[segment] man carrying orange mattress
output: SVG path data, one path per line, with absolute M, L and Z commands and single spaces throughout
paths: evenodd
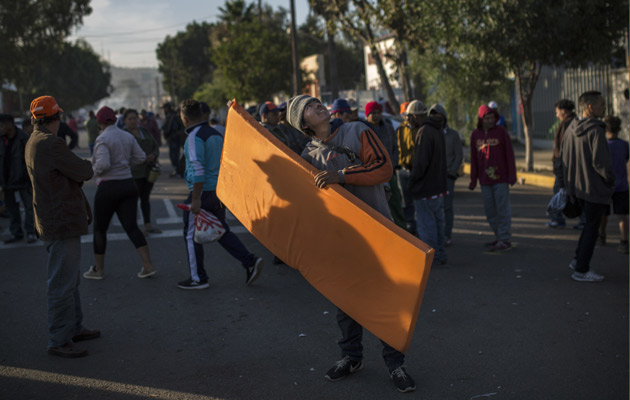
M 321 189 L 330 184 L 341 184 L 350 192 L 385 216 L 391 219 L 388 205 L 382 185 L 389 181 L 393 173 L 392 163 L 383 145 L 374 132 L 361 122 L 344 123 L 340 120 L 334 120 L 331 124 L 329 111 L 318 99 L 305 95 L 300 95 L 289 100 L 287 114 L 287 123 L 312 138 L 302 153 L 302 157 L 322 171 L 314 177 L 315 184 Z M 342 358 L 324 375 L 329 381 L 337 381 L 363 368 L 362 359 L 362 338 L 363 328 L 342 310 L 338 308 L 337 319 L 342 336 L 338 343 L 342 352 Z M 415 383 L 407 373 L 404 366 L 405 355 L 382 341 L 383 347 L 383 357 L 389 369 L 390 376 L 399 391 L 406 392 L 415 390 Z

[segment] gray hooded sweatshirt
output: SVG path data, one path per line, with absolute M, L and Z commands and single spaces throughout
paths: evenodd
M 605 123 L 595 118 L 576 119 L 571 122 L 564 135 L 561 145 L 560 158 L 562 162 L 562 174 L 559 174 L 561 187 L 565 187 L 568 195 L 593 203 L 608 204 L 614 191 L 615 178 L 613 168 L 612 159 L 605 135 Z

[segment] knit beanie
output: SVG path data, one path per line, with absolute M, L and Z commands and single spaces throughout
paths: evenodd
M 372 112 L 376 110 L 378 110 L 382 111 L 382 106 L 376 101 L 370 101 L 372 102 L 368 102 L 365 106 L 365 115 L 366 117 Z
M 308 95 L 299 95 L 292 98 L 288 101 L 288 106 L 286 115 L 286 119 L 289 124 L 296 129 L 305 134 L 306 134 L 302 129 L 302 124 L 304 111 L 307 105 L 312 102 L 318 100 Z

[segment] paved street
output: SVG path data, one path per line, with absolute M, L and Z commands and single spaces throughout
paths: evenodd
M 492 239 L 484 216 L 480 191 L 467 191 L 467 177 L 458 180 L 455 202 L 456 217 L 453 245 L 447 249 L 449 263 L 432 269 L 411 348 L 407 355 L 408 372 L 416 379 L 417 390 L 410 394 L 399 394 L 389 380 L 378 339 L 367 333 L 364 339 L 365 369 L 340 382 L 330 383 L 322 377 L 339 357 L 335 307 L 318 293 L 293 268 L 272 265 L 273 256 L 233 219 L 232 226 L 249 249 L 266 259 L 262 277 L 251 287 L 245 287 L 245 271 L 217 244 L 206 245 L 206 262 L 211 281 L 209 290 L 183 291 L 174 284 L 188 277 L 180 210 L 175 207 L 188 194 L 184 182 L 162 174 L 152 195 L 153 216 L 164 234 L 149 236 L 149 247 L 159 274 L 149 279 L 136 278 L 141 262 L 119 224 L 111 226 L 106 259 L 106 280 L 96 281 L 81 280 L 81 292 L 86 326 L 102 330 L 102 338 L 79 344 L 91 352 L 83 359 L 63 359 L 46 354 L 46 251 L 41 244 L 0 245 L 0 399 L 225 399 L 393 399 L 401 397 L 423 399 L 628 399 L 628 256 L 616 252 L 619 234 L 614 217 L 608 224 L 608 246 L 596 249 L 591 268 L 607 277 L 601 284 L 572 282 L 569 267 L 580 231 L 571 228 L 552 230 L 545 227 L 545 210 L 551 190 L 517 185 L 511 191 L 514 250 L 503 254 L 487 253 L 482 244 Z M 91 236 L 85 236 L 83 245 L 82 272 L 93 262 Z M 89 199 L 93 198 L 95 187 L 92 181 L 84 187 Z M 168 165 L 166 147 L 162 147 L 161 164 Z M 9 221 L 0 219 L 2 230 Z

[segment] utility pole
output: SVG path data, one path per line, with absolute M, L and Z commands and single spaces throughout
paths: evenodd
M 301 83 L 299 60 L 298 52 L 297 47 L 297 35 L 295 17 L 295 4 L 294 0 L 290 0 L 291 22 L 291 37 L 292 59 L 292 64 L 293 68 L 292 79 L 293 96 L 299 95 L 301 92 L 300 81 Z

